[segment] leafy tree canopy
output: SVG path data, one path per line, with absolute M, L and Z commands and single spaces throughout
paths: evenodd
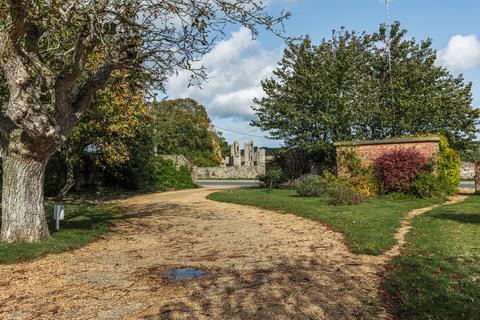
M 383 24 L 374 34 L 350 32 L 344 29 L 333 32 L 331 39 L 325 39 L 318 45 L 313 45 L 308 35 L 301 43 L 291 42 L 272 78 L 264 80 L 262 84 L 266 97 L 255 100 L 254 110 L 259 118 L 253 124 L 271 133 L 272 138 L 284 140 L 287 146 L 299 148 L 310 151 L 327 151 L 332 154 L 332 142 L 342 140 L 380 139 L 398 136 L 443 133 L 455 148 L 462 149 L 474 138 L 477 131 L 476 126 L 480 115 L 479 110 L 472 107 L 471 83 L 465 83 L 462 75 L 455 77 L 443 67 L 436 65 L 436 52 L 431 48 L 432 40 L 419 41 L 406 37 L 407 32 L 396 22 L 389 29 Z
M 194 100 L 190 99 L 177 99 L 175 100 L 168 100 L 154 105 L 155 130 L 155 142 L 157 146 L 157 152 L 160 154 L 181 154 L 187 157 L 194 165 L 203 166 L 214 166 L 220 164 L 222 157 L 222 151 L 225 150 L 225 141 L 221 134 L 214 130 L 205 108 Z
M 148 159 L 153 152 L 153 122 L 142 92 L 139 88 L 132 87 L 126 74 L 122 72 L 116 72 L 106 87 L 98 92 L 93 104 L 73 131 L 69 138 L 52 160 L 48 167 L 48 173 L 46 179 L 47 184 L 46 188 L 49 194 L 55 194 L 59 192 L 58 196 L 62 198 L 75 184 L 81 188 L 81 168 L 90 163 L 97 168 L 96 173 L 108 171 L 108 176 L 120 176 L 125 174 L 123 168 L 127 166 L 139 156 L 144 159 Z M 98 185 L 108 185 L 110 181 L 104 181 L 101 176 L 96 175 L 95 179 Z M 58 187 L 63 187 L 59 191 Z
M 107 166 L 112 166 L 121 164 L 129 160 L 133 152 L 138 152 L 138 150 L 132 150 L 132 145 L 139 135 L 148 133 L 150 123 L 153 121 L 142 93 L 130 88 L 124 76 L 119 76 L 113 78 L 109 85 L 104 89 L 99 91 L 92 107 L 86 114 L 74 130 L 72 134 L 63 149 L 76 149 L 80 152 L 86 152 L 95 153 L 98 165 Z

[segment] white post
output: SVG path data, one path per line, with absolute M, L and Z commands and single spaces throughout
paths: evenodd
M 60 228 L 60 220 L 64 220 L 64 205 L 60 204 L 61 205 L 54 205 L 54 217 L 56 226 L 56 230 L 59 230 Z

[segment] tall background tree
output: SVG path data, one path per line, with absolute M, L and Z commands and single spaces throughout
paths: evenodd
M 155 141 L 158 154 L 181 154 L 187 157 L 193 165 L 202 166 L 215 166 L 220 164 L 224 152 L 226 143 L 223 137 L 214 129 L 204 106 L 191 99 L 178 99 L 174 100 L 168 100 L 154 105 Z
M 472 107 L 471 83 L 465 83 L 462 75 L 455 77 L 443 67 L 436 65 L 436 53 L 431 47 L 431 40 L 421 41 L 406 38 L 406 32 L 397 21 L 388 29 L 384 24 L 373 34 L 350 32 L 343 29 L 333 32 L 332 39 L 325 39 L 316 47 L 307 36 L 301 43 L 291 42 L 272 77 L 261 82 L 267 97 L 255 100 L 254 108 L 259 119 L 252 123 L 271 134 L 272 138 L 284 140 L 287 146 L 318 155 L 320 161 L 328 162 L 334 157 L 332 142 L 342 140 L 379 139 L 408 135 L 443 133 L 458 150 L 463 148 L 476 136 L 479 110 Z
M 142 0 L 101 0 L 89 1 L 67 0 L 58 1 L 34 0 L 0 0 L 0 66 L 8 91 L 8 101 L 3 106 L 0 122 L 3 168 L 2 215 L 1 240 L 9 242 L 20 241 L 36 241 L 49 237 L 43 204 L 43 187 L 46 163 L 50 157 L 68 138 L 78 122 L 89 109 L 98 90 L 104 88 L 115 70 L 126 70 L 134 81 L 162 89 L 164 80 L 178 68 L 191 70 L 194 82 L 204 76 L 204 70 L 192 63 L 210 49 L 225 26 L 230 23 L 238 23 L 247 27 L 255 34 L 257 25 L 262 25 L 271 30 L 289 14 L 282 14 L 276 18 L 269 15 L 260 0 L 168 0 L 164 1 Z M 93 67 L 88 67 L 91 57 L 99 57 Z

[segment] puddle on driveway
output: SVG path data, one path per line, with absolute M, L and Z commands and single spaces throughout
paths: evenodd
M 165 274 L 168 279 L 173 280 L 180 281 L 184 280 L 200 278 L 204 276 L 207 273 L 199 269 L 193 268 L 177 268 L 175 269 L 170 269 L 165 271 Z

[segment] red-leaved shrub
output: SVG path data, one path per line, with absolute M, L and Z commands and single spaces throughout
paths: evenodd
M 413 147 L 408 149 L 398 149 L 387 152 L 383 154 L 376 160 L 375 167 L 376 175 L 380 182 L 385 192 L 399 192 L 404 193 L 408 192 L 415 177 L 420 172 L 425 171 L 428 159 Z

